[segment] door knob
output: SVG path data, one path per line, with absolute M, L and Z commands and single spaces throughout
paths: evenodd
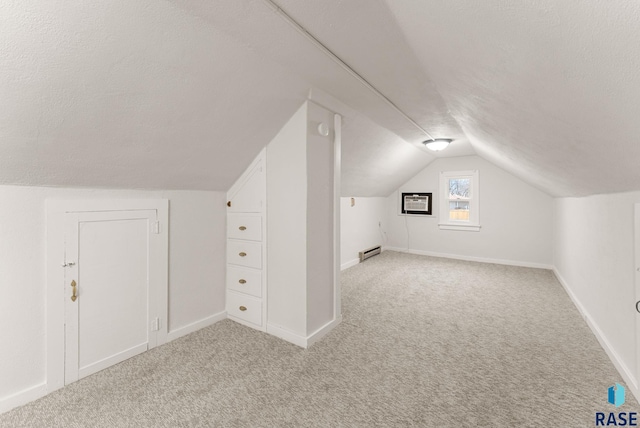
M 245 257 L 247 254 L 244 252 L 240 252 L 239 255 L 241 257 Z
M 74 303 L 76 301 L 77 297 L 77 284 L 75 280 L 72 280 L 71 284 L 70 284 L 72 288 L 72 294 L 71 299 Z
M 244 279 L 239 279 L 239 283 L 241 284 L 245 284 L 246 282 L 246 280 Z
M 640 313 L 640 301 L 637 301 L 635 306 L 637 311 Z
M 242 231 L 246 230 L 246 227 L 245 226 L 241 226 L 240 225 L 239 230 Z

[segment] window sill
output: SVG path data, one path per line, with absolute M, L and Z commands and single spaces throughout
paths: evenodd
M 399 216 L 422 217 L 429 218 L 435 218 L 437 217 L 433 214 L 413 214 L 401 213 L 396 214 Z
M 481 225 L 457 224 L 445 223 L 447 224 L 438 224 L 440 230 L 447 230 L 468 231 L 472 231 L 476 232 L 480 231 Z

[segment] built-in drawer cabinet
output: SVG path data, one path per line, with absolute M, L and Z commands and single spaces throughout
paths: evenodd
M 256 216 L 235 214 L 229 214 L 227 218 L 227 237 L 231 239 L 235 239 L 257 241 L 262 241 L 262 219 L 260 216 Z
M 262 269 L 262 244 L 258 242 L 227 240 L 227 263 L 258 269 Z
M 227 268 L 227 289 L 251 295 L 259 298 L 262 297 L 262 271 L 248 268 L 229 265 Z
M 227 294 L 227 309 L 228 315 L 253 324 L 260 327 L 262 323 L 262 299 L 257 298 L 247 295 L 230 291 Z
M 266 149 L 263 149 L 256 159 L 229 190 L 227 194 L 226 273 L 226 309 L 229 318 L 248 326 L 264 331 L 266 330 L 266 273 L 264 269 L 266 260 L 266 192 Z

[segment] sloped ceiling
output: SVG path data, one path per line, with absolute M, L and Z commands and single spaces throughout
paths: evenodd
M 447 2 L 429 1 L 387 2 L 413 49 L 447 103 L 452 115 L 468 136 L 479 155 L 508 170 L 554 195 L 580 195 L 626 191 L 640 189 L 640 143 L 640 115 L 640 3 L 631 1 L 539 1 L 517 2 L 504 1 L 474 2 L 456 0 Z
M 374 2 L 351 2 L 331 1 L 314 9 L 293 0 L 279 0 L 283 7 L 350 65 L 359 70 L 408 114 L 427 129 L 437 127 L 420 108 L 436 108 L 443 123 L 455 122 L 470 141 L 477 154 L 554 196 L 578 196 L 640 189 L 640 145 L 635 137 L 640 132 L 640 25 L 640 2 L 577 1 L 526 1 L 492 0 L 477 2 L 462 0 L 390 0 Z M 385 59 L 396 63 L 398 55 L 406 61 L 413 54 L 423 77 L 397 68 L 388 73 Z M 395 49 L 371 34 L 390 26 L 403 36 L 404 44 L 394 39 Z M 408 91 L 421 89 L 419 81 L 434 89 L 442 101 L 425 96 L 413 105 Z M 386 8 L 388 15 L 380 10 L 372 17 L 371 8 Z
M 193 0 L 81 2 L 27 0 L 0 3 L 0 184 L 177 189 L 226 190 L 306 98 L 310 88 L 319 88 L 348 106 L 344 112 L 342 193 L 346 196 L 385 196 L 436 158 L 419 144 L 428 136 L 455 138 L 453 145 L 436 156 L 479 155 L 552 195 L 573 196 L 640 189 L 640 146 L 633 137 L 640 131 L 640 29 L 640 6 L 637 2 L 557 1 L 372 0 L 306 2 L 277 0 L 278 6 L 416 123 L 412 124 L 294 28 L 270 2 L 259 0 Z
M 27 0 L 0 4 L 0 184 L 142 188 L 226 190 L 257 153 L 298 108 L 308 91 L 308 83 L 275 63 L 256 55 L 240 42 L 219 31 L 211 24 L 188 14 L 166 1 L 136 1 L 80 2 Z

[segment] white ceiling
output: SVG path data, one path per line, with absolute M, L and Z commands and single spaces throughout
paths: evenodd
M 262 0 L 153 0 L 90 2 L 24 0 L 19 2 L 0 2 L 0 184 L 177 189 L 226 190 L 306 98 L 311 88 L 319 89 L 344 103 L 342 193 L 346 196 L 385 196 L 436 158 L 419 144 L 427 135 L 354 78 Z M 277 0 L 278 6 L 432 136 L 456 139 L 440 156 L 480 155 L 552 195 L 582 195 L 640 189 L 640 146 L 632 137 L 640 132 L 640 28 L 640 2 L 567 1 L 454 0 L 326 0 L 319 2 Z

